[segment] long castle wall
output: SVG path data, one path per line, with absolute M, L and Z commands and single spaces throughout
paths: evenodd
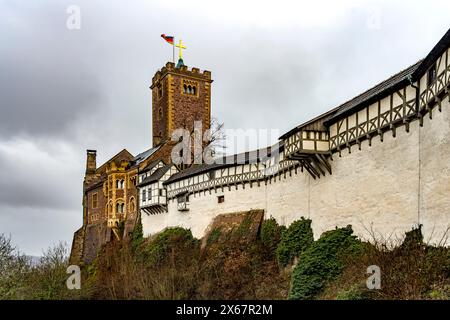
M 155 215 L 142 215 L 142 219 L 145 235 L 149 235 L 160 231 L 169 226 L 179 226 L 190 228 L 196 237 L 201 237 L 215 216 L 221 214 L 256 209 L 264 209 L 266 218 L 272 216 L 281 223 L 287 225 L 303 216 L 312 219 L 315 237 L 319 237 L 322 232 L 338 226 L 352 225 L 356 234 L 365 239 L 370 239 L 374 234 L 378 238 L 395 239 L 418 224 L 423 224 L 423 228 L 425 239 L 435 243 L 440 241 L 450 224 L 450 104 L 448 98 L 442 101 L 442 113 L 433 108 L 431 121 L 426 114 L 421 128 L 418 119 L 410 123 L 409 132 L 402 126 L 397 128 L 395 138 L 389 131 L 385 133 L 382 142 L 379 136 L 374 136 L 370 147 L 368 140 L 361 141 L 361 150 L 356 146 L 342 150 L 340 157 L 336 152 L 331 162 L 332 174 L 315 180 L 306 172 L 292 172 L 278 176 L 268 184 L 241 186 L 214 190 L 192 194 L 189 199 L 189 211 L 178 211 L 176 199 L 169 201 L 167 213 Z M 225 196 L 225 201 L 219 204 L 217 198 L 220 194 Z

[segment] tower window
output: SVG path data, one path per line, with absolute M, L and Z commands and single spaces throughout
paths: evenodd
M 198 82 L 189 80 L 183 80 L 182 93 L 186 95 L 197 96 L 197 95 L 198 89 L 197 91 L 198 86 Z
M 223 203 L 225 200 L 224 195 L 220 195 L 222 196 L 218 196 L 218 203 Z
M 162 86 L 160 83 L 157 87 L 158 100 L 159 99 L 161 99 L 163 95 L 163 91 Z
M 123 179 L 121 180 L 117 180 L 116 183 L 116 188 L 119 189 L 124 189 L 124 181 Z

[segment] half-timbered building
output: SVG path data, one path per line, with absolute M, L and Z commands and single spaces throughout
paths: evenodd
M 210 122 L 211 73 L 197 68 L 188 69 L 181 60 L 177 65 L 168 62 L 153 78 L 151 87 L 152 93 L 153 147 L 134 157 L 125 150 L 99 168 L 95 167 L 95 151 L 88 151 L 88 156 L 83 198 L 84 218 L 82 228 L 75 233 L 72 249 L 72 261 L 92 259 L 94 250 L 88 248 L 99 246 L 92 243 L 109 241 L 112 234 L 119 238 L 127 235 L 117 227 L 125 224 L 126 234 L 135 223 L 128 219 L 140 218 L 146 237 L 171 226 L 190 228 L 196 237 L 202 237 L 216 215 L 257 209 L 263 210 L 266 217 L 275 217 L 279 223 L 287 225 L 303 216 L 311 219 L 315 236 L 335 227 L 351 224 L 358 235 L 366 239 L 377 237 L 387 238 L 402 234 L 414 226 L 423 225 L 424 238 L 433 242 L 441 241 L 447 235 L 450 223 L 450 29 L 426 57 L 352 99 L 294 128 L 281 136 L 278 143 L 274 146 L 217 159 L 214 163 L 186 167 L 172 164 L 171 153 L 175 143 L 169 139 L 177 127 L 192 129 L 194 121 L 200 121 L 206 131 Z M 111 229 L 112 233 L 103 229 L 93 228 L 99 224 Z M 93 229 L 105 236 L 98 240 Z

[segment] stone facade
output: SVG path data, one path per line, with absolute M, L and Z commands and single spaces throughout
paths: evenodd
M 198 68 L 189 69 L 183 65 L 177 69 L 174 64 L 169 62 L 161 70 L 157 72 L 153 78 L 151 87 L 152 95 L 153 145 L 158 145 L 165 141 L 170 141 L 174 129 L 183 128 L 193 131 L 194 121 L 201 121 L 203 130 L 209 129 L 211 118 L 210 119 L 211 111 L 210 99 L 211 89 L 211 73 L 207 71 L 200 72 Z

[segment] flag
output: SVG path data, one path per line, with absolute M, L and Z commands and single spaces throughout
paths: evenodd
M 166 36 L 165 34 L 161 34 L 161 37 L 167 42 L 172 45 L 174 44 L 174 37 L 172 36 Z

